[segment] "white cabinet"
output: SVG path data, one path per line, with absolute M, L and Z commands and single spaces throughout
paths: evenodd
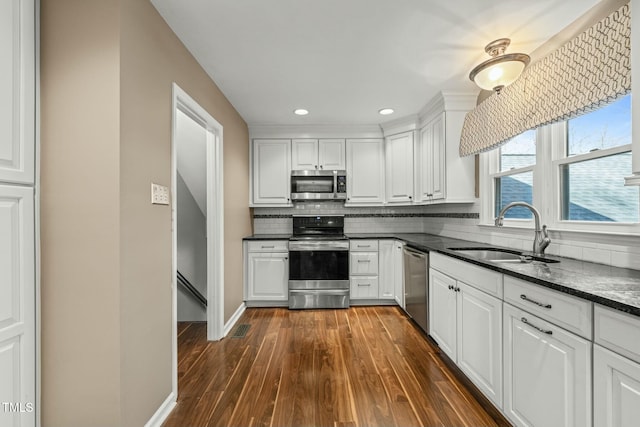
M 346 166 L 345 158 L 346 152 L 346 147 L 345 139 L 292 139 L 291 170 L 344 170 Z
M 378 299 L 379 291 L 379 253 L 379 242 L 376 240 L 352 240 L 350 243 L 350 258 L 349 262 L 350 274 L 350 299 L 355 301 L 360 300 L 365 300 Z
M 291 164 L 291 141 L 287 139 L 254 139 L 252 147 L 252 206 L 291 206 L 290 195 L 291 190 L 290 186 Z
M 498 408 L 502 408 L 502 301 L 450 276 L 444 274 L 434 268 L 430 268 L 429 308 L 430 334 L 438 344 L 443 352 L 449 356 L 467 376 Z M 465 264 L 461 263 L 459 267 L 463 268 Z
M 401 241 L 394 241 L 394 249 L 393 258 L 395 267 L 394 270 L 394 298 L 397 303 L 401 308 L 405 309 L 405 300 L 404 277 L 404 262 L 403 253 L 404 243 Z
M 392 204 L 409 204 L 413 201 L 414 185 L 414 132 L 411 131 L 389 136 L 385 138 L 386 180 L 386 202 Z
M 640 318 L 596 304 L 594 311 L 594 376 L 593 380 L 594 406 L 594 426 L 618 427 L 637 426 L 640 416 Z
M 575 427 L 591 425 L 591 343 L 582 338 L 536 316 L 505 303 L 504 309 L 504 413 L 516 426 L 567 426 Z
M 288 301 L 288 256 L 287 241 L 254 241 L 245 243 L 245 267 L 246 271 L 245 280 L 245 299 L 248 306 L 273 305 L 278 302 L 284 303 Z
M 445 156 L 446 152 L 445 147 L 445 143 L 444 112 L 423 127 L 419 133 L 419 140 L 416 146 L 416 171 L 418 184 L 416 193 L 418 201 L 425 202 L 440 200 L 445 198 Z
M 346 141 L 347 147 L 347 200 L 345 205 L 375 206 L 384 204 L 384 139 L 350 139 Z
M 477 95 L 467 94 L 441 93 L 429 102 L 419 115 L 421 125 L 416 146 L 416 192 L 415 203 L 469 203 L 475 201 L 475 167 L 474 156 L 459 157 L 459 143 L 466 113 L 476 107 Z
M 594 377 L 593 382 L 594 426 L 603 427 L 634 427 L 638 425 L 640 418 L 640 364 L 630 360 L 596 344 L 594 348 Z
M 384 300 L 395 300 L 398 291 L 398 287 L 402 288 L 403 273 L 402 252 L 402 242 L 393 240 L 379 240 L 379 293 L 378 298 Z

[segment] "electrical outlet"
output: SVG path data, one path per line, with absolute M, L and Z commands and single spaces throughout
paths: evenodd
M 169 205 L 169 192 L 168 187 L 153 183 L 151 183 L 151 203 L 161 205 Z

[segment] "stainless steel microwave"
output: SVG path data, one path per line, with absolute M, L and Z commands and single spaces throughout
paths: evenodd
M 346 171 L 342 170 L 293 170 L 291 177 L 291 201 L 318 200 L 345 200 L 347 192 L 346 187 Z

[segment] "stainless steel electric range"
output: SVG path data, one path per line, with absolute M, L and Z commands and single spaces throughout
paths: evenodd
M 334 308 L 349 308 L 349 242 L 344 233 L 344 216 L 320 216 L 293 216 L 293 234 L 289 242 L 289 309 Z

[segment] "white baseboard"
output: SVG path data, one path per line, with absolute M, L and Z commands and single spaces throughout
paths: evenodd
M 244 312 L 246 308 L 246 306 L 244 302 L 238 307 L 236 311 L 231 317 L 228 322 L 224 325 L 223 336 L 224 337 L 226 337 Z
M 172 411 L 176 404 L 176 394 L 172 391 L 167 398 L 158 409 L 145 425 L 145 427 L 160 427 L 164 422 Z

